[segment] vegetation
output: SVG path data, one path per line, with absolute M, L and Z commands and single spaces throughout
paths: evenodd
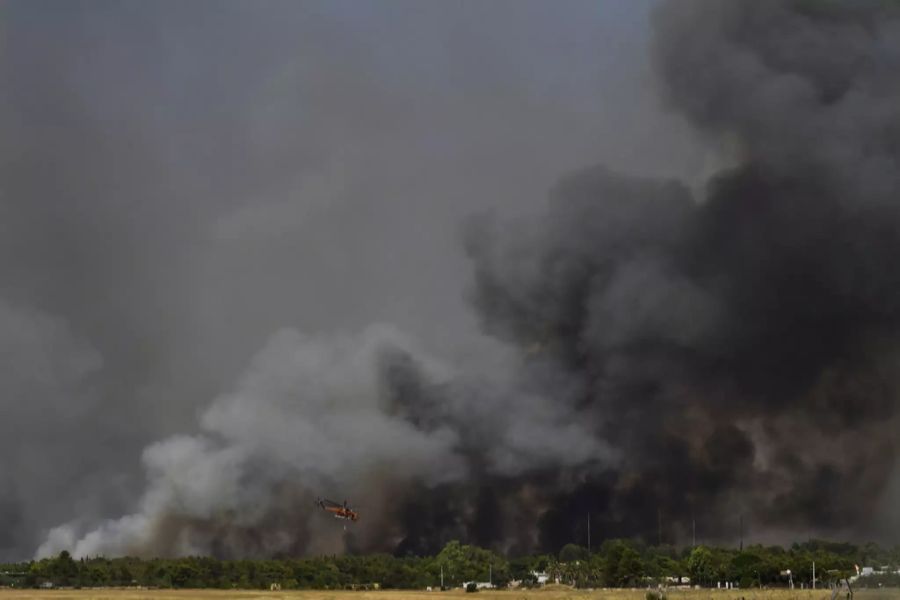
M 9 600 L 135 600 L 260 600 L 264 598 L 282 600 L 433 600 L 438 597 L 444 600 L 553 600 L 645 600 L 645 592 L 625 589 L 595 590 L 578 590 L 563 586 L 550 586 L 537 590 L 481 590 L 475 597 L 458 588 L 441 594 L 424 590 L 398 591 L 368 591 L 302 590 L 289 591 L 229 590 L 208 589 L 202 590 L 157 589 L 153 590 L 112 588 L 57 591 L 53 590 L 0 590 L 0 597 Z M 770 600 L 827 600 L 830 596 L 829 590 L 793 590 L 781 589 L 742 591 L 711 590 L 691 590 L 669 591 L 669 600 Z M 900 600 L 900 590 L 863 590 L 854 596 L 855 600 Z
M 742 550 L 701 546 L 681 550 L 671 546 L 654 547 L 627 540 L 608 540 L 593 552 L 575 545 L 564 546 L 558 554 L 507 558 L 481 548 L 450 542 L 436 557 L 394 556 L 384 554 L 333 556 L 271 560 L 222 560 L 206 557 L 189 557 L 174 559 L 103 558 L 97 557 L 75 560 L 66 551 L 53 558 L 21 563 L 0 565 L 0 586 L 35 587 L 51 584 L 55 587 L 90 587 L 135 586 L 170 588 L 266 589 L 275 584 L 287 589 L 358 589 L 411 589 L 440 588 L 442 574 L 445 587 L 459 588 L 474 580 L 504 586 L 513 581 L 524 587 L 537 585 L 537 573 L 545 573 L 551 580 L 578 587 L 644 587 L 677 583 L 687 576 L 692 584 L 715 587 L 726 582 L 741 588 L 786 587 L 789 579 L 781 573 L 791 571 L 796 588 L 811 583 L 813 561 L 820 586 L 855 574 L 855 565 L 887 568 L 885 573 L 859 578 L 855 587 L 900 586 L 900 547 L 885 549 L 871 543 L 863 546 L 814 540 L 787 548 L 776 546 L 751 546 Z

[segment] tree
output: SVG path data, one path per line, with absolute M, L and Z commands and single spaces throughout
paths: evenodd
M 565 545 L 560 551 L 559 556 L 559 562 L 564 563 L 569 563 L 579 561 L 584 561 L 588 559 L 590 555 L 587 549 L 578 545 L 569 543 Z
M 644 574 L 644 567 L 640 556 L 634 548 L 623 540 L 613 540 L 604 543 L 600 550 L 604 553 L 603 566 L 603 582 L 610 587 L 621 587 L 634 585 L 638 583 Z
M 490 570 L 494 583 L 502 585 L 511 578 L 533 582 L 532 571 L 545 571 L 579 587 L 595 587 L 601 583 L 613 587 L 635 585 L 646 575 L 659 578 L 690 574 L 695 583 L 708 585 L 720 581 L 739 581 L 743 587 L 787 584 L 780 572 L 791 568 L 795 583 L 810 579 L 813 560 L 816 564 L 817 578 L 822 586 L 853 573 L 853 564 L 900 567 L 900 547 L 885 550 L 873 544 L 859 546 L 814 540 L 789 547 L 752 545 L 740 552 L 727 548 L 700 547 L 679 552 L 670 547 L 650 547 L 623 540 L 606 540 L 597 552 L 586 557 L 584 548 L 574 545 L 563 547 L 558 555 L 523 556 L 510 562 L 488 550 L 451 541 L 436 557 L 394 556 L 386 554 L 334 556 L 276 560 L 222 560 L 206 557 L 143 560 L 129 557 L 110 559 L 98 557 L 75 560 L 65 551 L 58 556 L 25 563 L 0 565 L 0 583 L 19 586 L 36 586 L 48 581 L 56 585 L 96 586 L 140 584 L 167 587 L 190 587 L 259 589 L 280 582 L 284 588 L 342 588 L 349 585 L 378 583 L 387 588 L 412 589 L 438 585 L 442 566 L 448 586 L 470 581 L 486 581 Z M 895 585 L 900 576 L 865 577 L 858 585 Z
M 626 546 L 623 550 L 620 557 L 618 570 L 619 572 L 619 584 L 622 586 L 635 586 L 639 583 L 643 575 L 643 565 L 639 554 L 633 548 Z
M 506 583 L 509 579 L 508 563 L 497 555 L 487 550 L 473 546 L 463 545 L 454 540 L 448 543 L 436 557 L 436 561 L 439 566 L 443 566 L 445 574 L 445 583 L 453 585 L 468 581 L 487 580 L 490 575 L 495 583 Z
M 69 552 L 64 550 L 56 558 L 51 560 L 48 569 L 48 573 L 52 580 L 59 585 L 67 586 L 75 583 L 78 577 L 79 567 L 72 558 Z
M 509 562 L 509 572 L 512 579 L 520 581 L 525 585 L 533 585 L 536 581 L 532 571 L 536 571 L 534 558 L 530 557 L 520 557 L 514 559 Z
M 704 546 L 697 546 L 691 553 L 688 560 L 688 571 L 693 584 L 706 584 L 712 579 L 712 554 L 708 548 Z
M 761 558 L 754 552 L 742 552 L 734 557 L 731 562 L 730 571 L 731 579 L 737 580 L 742 588 L 750 588 L 757 584 L 759 577 L 759 573 L 762 562 Z

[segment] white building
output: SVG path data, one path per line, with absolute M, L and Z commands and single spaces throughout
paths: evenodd
M 545 572 L 539 572 L 535 571 L 531 574 L 536 580 L 538 584 L 543 585 L 547 583 L 550 579 L 550 576 Z

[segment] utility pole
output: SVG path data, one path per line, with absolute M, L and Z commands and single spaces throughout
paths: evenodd
M 440 576 L 441 578 L 441 590 L 445 589 L 444 588 L 444 572 L 442 564 L 441 566 Z
M 489 564 L 489 586 L 492 587 L 492 565 Z
M 743 549 L 743 514 L 741 514 L 740 517 L 740 551 L 744 550 Z
M 816 588 L 816 580 L 815 567 L 815 563 L 813 560 L 812 565 L 812 589 L 815 590 Z
M 589 554 L 591 551 L 591 539 L 590 512 L 588 512 L 587 517 L 587 542 Z

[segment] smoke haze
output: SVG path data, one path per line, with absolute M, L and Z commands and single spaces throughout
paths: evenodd
M 705 540 L 732 539 L 742 513 L 758 539 L 787 539 L 799 532 L 860 537 L 894 533 L 897 327 L 899 281 L 889 265 L 899 249 L 897 187 L 900 16 L 887 2 L 673 2 L 537 3 L 205 3 L 9 2 L 3 6 L 0 64 L 0 390 L 3 394 L 0 514 L 17 525 L 0 533 L 0 559 L 49 554 L 276 556 L 349 551 L 434 552 L 454 538 L 513 553 L 549 550 L 586 538 L 582 516 L 591 510 L 593 538 L 634 535 L 677 543 L 695 515 Z M 312 505 L 317 495 L 349 500 L 363 517 L 347 532 Z

